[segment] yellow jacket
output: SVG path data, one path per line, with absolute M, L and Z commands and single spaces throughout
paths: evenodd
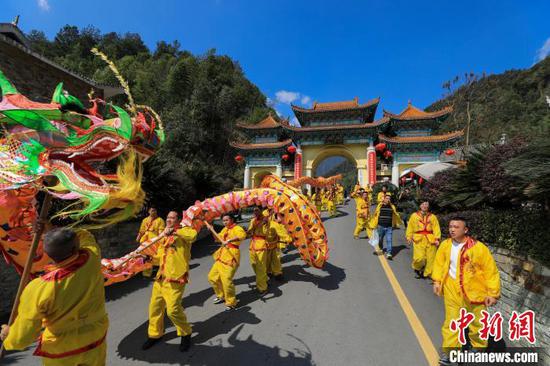
M 382 204 L 383 203 L 379 203 L 374 213 L 370 219 L 369 224 L 369 228 L 372 229 L 376 229 L 378 225 L 378 221 Z M 393 212 L 392 219 L 392 225 L 394 228 L 399 227 L 404 224 L 394 205 L 390 203 Z
M 377 196 L 377 203 L 381 203 L 385 195 L 390 196 L 392 195 L 391 192 L 386 192 L 380 191 Z
M 250 250 L 255 251 L 261 251 L 266 250 L 266 238 L 268 231 L 268 223 L 257 224 L 257 219 L 254 217 L 250 222 L 247 232 L 248 236 L 252 238 L 250 246 Z
M 157 254 L 160 259 L 159 268 L 156 278 L 158 280 L 163 280 L 176 283 L 187 283 L 188 279 L 189 265 L 191 257 L 191 245 L 196 239 L 197 235 L 197 231 L 190 227 L 183 227 L 171 235 L 161 239 Z
M 266 237 L 267 247 L 269 249 L 276 249 L 279 243 L 283 243 L 285 245 L 293 241 L 283 225 L 279 223 L 274 220 L 269 221 L 268 233 Z
M 436 240 L 440 239 L 441 235 L 440 226 L 437 217 L 433 214 L 429 213 L 424 217 L 420 211 L 419 212 L 413 213 L 410 218 L 407 225 L 406 236 L 407 240 L 411 239 L 415 242 L 420 242 L 424 236 L 427 237 L 429 243 L 435 244 Z
M 34 355 L 50 358 L 60 358 L 88 351 L 102 344 L 105 339 L 109 323 L 105 307 L 104 281 L 100 263 L 100 250 L 94 238 L 89 232 L 82 230 L 77 233 L 80 243 L 80 248 L 77 254 L 60 263 L 49 266 L 46 274 L 31 281 L 23 291 L 18 310 L 18 315 L 4 343 L 6 350 L 21 350 L 34 343 L 43 327 Z
M 361 218 L 367 219 L 368 218 L 370 214 L 369 207 L 369 201 L 365 200 L 361 197 L 355 196 L 354 199 L 356 203 L 356 217 Z
M 231 241 L 228 246 L 222 246 L 217 250 L 213 254 L 214 260 L 222 263 L 232 267 L 238 267 L 240 263 L 240 252 L 239 248 L 242 240 L 246 239 L 246 232 L 241 226 L 235 225 L 230 228 L 224 227 L 219 234 L 219 237 L 224 240 L 239 239 L 236 241 Z
M 139 230 L 140 236 L 141 234 L 140 243 L 141 243 L 154 238 L 161 234 L 165 228 L 165 224 L 164 220 L 160 217 L 158 217 L 153 221 L 150 216 L 143 219 Z
M 468 238 L 459 255 L 459 263 L 456 274 L 463 294 L 468 301 L 473 304 L 482 304 L 486 297 L 500 298 L 500 278 L 498 269 L 490 251 L 484 244 L 471 238 Z M 443 283 L 449 274 L 452 239 L 446 239 L 440 245 L 436 254 L 432 275 L 432 279 L 436 282 Z

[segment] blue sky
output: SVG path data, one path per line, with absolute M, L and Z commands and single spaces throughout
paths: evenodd
M 501 73 L 506 70 L 530 67 L 541 57 L 550 53 L 550 1 L 545 0 L 411 1 L 398 0 L 386 1 L 244 1 L 212 0 L 192 1 L 162 0 L 150 1 L 128 0 L 121 1 L 9 0 L 2 3 L 3 22 L 11 21 L 16 14 L 21 14 L 20 26 L 23 31 L 42 29 L 51 39 L 64 24 L 83 26 L 92 24 L 104 32 L 138 32 L 151 49 L 160 40 L 179 40 L 183 48 L 200 55 L 210 48 L 216 48 L 218 53 L 229 55 L 240 63 L 248 78 L 272 100 L 276 109 L 283 115 L 292 115 L 288 102 L 310 106 L 313 100 L 321 102 L 352 99 L 357 95 L 362 102 L 381 96 L 378 118 L 384 109 L 399 113 L 410 98 L 415 106 L 424 108 L 442 96 L 442 82 L 467 72 Z

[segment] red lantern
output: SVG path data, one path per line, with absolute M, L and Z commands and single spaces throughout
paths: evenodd
M 287 150 L 290 154 L 294 154 L 296 151 L 296 147 L 292 145 L 288 147 Z
M 282 154 L 282 158 L 285 162 L 286 161 L 289 159 L 289 155 L 288 154 L 284 154 L 283 156 Z
M 385 150 L 386 148 L 386 144 L 384 143 L 380 143 L 376 145 L 375 146 L 375 150 L 379 152 L 381 152 Z
M 411 180 L 414 176 L 414 173 L 411 171 L 409 174 L 409 178 L 411 178 Z
M 418 181 L 419 184 L 423 184 L 424 180 L 421 176 Z
M 446 155 L 449 156 L 453 155 L 457 152 L 453 149 L 447 149 L 445 152 Z
M 406 177 L 402 177 L 401 179 L 401 183 L 404 185 L 406 182 Z
M 387 150 L 384 152 L 384 156 L 387 160 L 388 159 L 392 157 L 392 155 L 391 151 Z
M 236 155 L 238 156 L 235 156 L 235 161 L 239 163 L 243 161 L 244 159 L 244 157 L 240 155 Z

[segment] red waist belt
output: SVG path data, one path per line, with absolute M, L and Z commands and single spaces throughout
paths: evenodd
M 229 243 L 225 246 L 228 248 L 239 249 L 239 246 Z
M 251 237 L 253 238 L 251 239 L 255 240 L 260 239 L 265 240 L 265 236 L 258 236 L 256 235 Z
M 433 231 L 430 231 L 424 230 L 422 231 L 418 231 L 414 233 L 419 234 L 425 235 L 432 234 L 433 234 Z

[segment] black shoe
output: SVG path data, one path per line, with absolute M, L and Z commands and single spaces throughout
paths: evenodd
M 274 276 L 274 279 L 279 282 L 284 282 L 285 279 L 284 278 L 283 274 L 278 275 Z
M 452 366 L 452 364 L 448 355 L 444 354 L 446 355 L 441 355 L 439 360 L 438 365 L 443 366 Z
M 150 348 L 157 343 L 160 339 L 161 338 L 148 338 L 146 342 L 142 345 L 142 350 L 146 350 Z
M 191 345 L 191 335 L 189 335 L 181 337 L 181 342 L 179 348 L 180 352 L 187 352 L 189 349 Z
M 415 276 L 416 279 L 423 279 L 424 277 L 421 271 L 417 270 L 415 270 L 416 275 Z

